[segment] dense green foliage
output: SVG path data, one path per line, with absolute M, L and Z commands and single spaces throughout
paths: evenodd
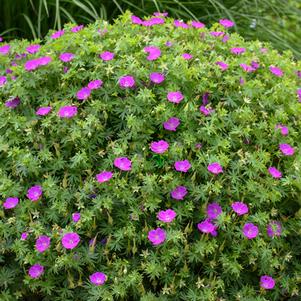
M 231 34 L 227 42 L 211 35 L 210 31 L 226 31 L 221 25 L 215 23 L 211 29 L 175 27 L 172 19 L 166 18 L 164 24 L 148 27 L 132 24 L 130 14 L 126 13 L 112 25 L 98 21 L 76 33 L 69 31 L 74 25 L 66 24 L 64 36 L 52 40 L 49 33 L 38 53 L 16 58 L 15 54 L 23 54 L 30 41 L 12 41 L 9 53 L 0 57 L 0 77 L 10 67 L 6 82 L 0 89 L 0 259 L 0 300 L 94 301 L 99 300 L 205 300 L 251 300 L 298 300 L 301 281 L 300 197 L 301 193 L 301 105 L 298 101 L 297 90 L 301 86 L 296 71 L 301 69 L 301 63 L 293 61 L 291 52 L 281 54 L 260 42 L 246 42 L 237 34 Z M 223 211 L 216 220 L 218 236 L 201 233 L 196 225 L 206 218 L 206 205 L 218 202 Z M 93 91 L 86 101 L 77 100 L 77 92 L 91 80 L 103 80 L 103 86 Z M 65 232 L 77 232 L 82 240 L 75 249 L 66 250 L 60 241 Z M 148 239 L 148 232 L 158 227 L 166 230 L 168 238 L 161 244 L 154 247 Z M 167 225 L 156 218 L 158 211 L 171 208 L 178 214 L 173 222 Z M 51 61 L 32 71 L 24 70 L 26 61 L 45 56 L 51 57 Z M 282 223 L 282 235 L 272 238 L 267 235 L 266 226 L 272 219 Z M 258 226 L 260 235 L 253 239 L 246 239 L 241 229 L 249 221 Z M 35 248 L 35 241 L 41 234 L 51 237 L 50 248 L 40 254 Z M 76 105 L 79 112 L 72 118 L 60 118 L 56 112 L 65 105 Z M 31 202 L 25 194 L 32 185 L 40 185 L 44 191 L 39 201 Z M 150 143 L 163 139 L 169 143 L 169 149 L 162 155 L 150 151 Z M 112 164 L 117 157 L 128 157 L 132 162 L 132 171 L 121 171 Z M 104 285 L 96 286 L 89 282 L 89 275 L 97 271 L 104 272 L 108 278 Z M 260 289 L 259 280 L 262 275 L 270 275 L 277 281 L 273 290 Z M 233 201 L 242 201 L 249 206 L 249 213 L 238 217 L 231 208 Z M 44 275 L 36 279 L 28 277 L 28 269 L 37 262 L 45 267 Z M 117 82 L 124 75 L 134 76 L 136 84 L 134 89 L 122 89 Z M 177 202 L 169 193 L 179 185 L 186 185 L 188 192 L 184 199 Z M 166 131 L 161 124 L 171 117 L 177 117 L 182 121 L 176 131 Z M 188 159 L 192 165 L 187 173 L 175 171 L 174 162 Z M 146 46 L 157 46 L 162 54 L 156 60 L 147 60 Z M 166 97 L 170 91 L 181 91 L 185 98 L 178 104 L 169 102 Z M 99 184 L 95 178 L 102 170 L 114 171 L 113 179 Z M 153 71 L 165 74 L 165 81 L 159 85 L 151 84 L 148 77 Z M 294 146 L 295 154 L 285 157 L 277 147 L 281 142 Z M 206 93 L 212 112 L 206 116 L 198 110 Z M 215 176 L 206 169 L 211 162 L 219 162 L 224 172 Z M 4 209 L 4 201 L 9 197 L 18 197 L 20 201 L 14 209 Z M 257 62 L 260 68 L 248 73 L 239 65 Z M 283 173 L 280 179 L 273 178 L 267 170 L 273 165 Z M 50 105 L 53 111 L 44 116 L 36 116 L 35 110 Z M 15 109 L 4 105 L 11 97 L 19 97 L 20 103 Z M 115 55 L 114 60 L 104 61 L 98 55 L 111 50 Z M 66 52 L 75 54 L 71 62 L 60 62 L 59 56 Z M 284 75 L 278 77 L 269 70 L 271 65 L 282 69 Z M 275 127 L 280 123 L 290 130 L 285 137 Z M 238 56 L 230 52 L 233 47 L 243 47 L 247 50 Z M 75 212 L 81 212 L 81 219 L 75 223 L 70 216 Z M 216 61 L 223 61 L 230 66 L 222 72 Z M 193 57 L 189 61 L 183 58 L 182 53 L 190 53 Z M 20 240 L 21 233 L 27 231 L 28 239 Z
M 1 0 L 0 5 L 0 34 L 6 32 L 5 37 L 9 38 L 18 36 L 28 38 L 43 38 L 49 29 L 60 29 L 66 21 L 85 24 L 93 22 L 101 18 L 111 21 L 127 9 L 132 10 L 134 14 L 142 16 L 151 14 L 155 11 L 166 11 L 175 18 L 192 19 L 199 20 L 211 26 L 217 19 L 226 17 L 235 21 L 237 32 L 247 39 L 258 39 L 271 42 L 279 50 L 291 49 L 296 57 L 301 58 L 300 44 L 301 36 L 301 2 L 297 0 L 263 0 L 259 1 L 247 0 L 191 0 L 111 0 Z

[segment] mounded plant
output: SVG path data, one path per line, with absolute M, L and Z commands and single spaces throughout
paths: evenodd
M 223 19 L 208 30 L 202 23 L 173 20 L 161 14 L 143 20 L 126 12 L 112 25 L 100 21 L 86 27 L 67 24 L 63 31 L 51 32 L 44 41 L 14 41 L 8 44 L 4 40 L 0 45 L 0 193 L 1 197 L 0 244 L 0 300 L 244 300 L 298 300 L 300 284 L 301 226 L 301 179 L 300 175 L 301 115 L 300 62 L 294 61 L 291 52 L 281 54 L 260 42 L 245 42 L 237 33 L 230 34 L 233 22 Z

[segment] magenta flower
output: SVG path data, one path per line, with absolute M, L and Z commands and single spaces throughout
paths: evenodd
M 209 204 L 208 205 L 206 210 L 208 218 L 213 219 L 217 218 L 222 212 L 222 210 L 221 206 L 217 203 L 214 202 Z
M 277 124 L 275 128 L 275 129 L 279 129 L 281 130 L 281 134 L 284 136 L 287 136 L 289 132 L 288 126 L 287 128 L 286 126 L 279 124 Z
M 28 235 L 28 233 L 27 232 L 24 232 L 21 234 L 21 238 L 19 238 L 23 241 L 27 239 Z
M 50 237 L 44 235 L 40 235 L 42 236 L 39 236 L 37 240 L 36 239 L 35 247 L 38 252 L 42 253 L 48 249 L 50 245 Z
M 59 58 L 61 61 L 66 62 L 72 61 L 75 55 L 72 53 L 64 53 L 60 54 Z
M 271 237 L 280 236 L 282 232 L 282 230 L 281 223 L 277 221 L 271 221 L 267 226 L 267 233 L 269 237 Z
M 279 148 L 282 153 L 287 156 L 292 156 L 294 153 L 294 148 L 292 147 L 288 144 L 279 144 Z
M 20 99 L 17 97 L 14 98 L 5 102 L 5 106 L 11 108 L 16 108 L 20 103 Z
M 158 47 L 152 46 L 148 46 L 144 48 L 144 50 L 147 54 L 148 52 L 147 60 L 151 60 L 149 61 L 155 60 L 160 57 L 161 53 L 160 49 Z
M 3 40 L 3 39 L 0 35 L 0 42 L 4 41 Z
M 179 91 L 174 91 L 176 92 L 169 92 L 167 95 L 168 102 L 169 101 L 173 103 L 180 103 L 184 98 L 183 94 Z
M 266 48 L 262 48 L 260 49 L 261 53 L 265 53 L 269 50 Z
M 77 99 L 80 100 L 85 100 L 91 95 L 91 91 L 88 87 L 84 87 L 78 91 L 76 95 Z
M 79 25 L 75 26 L 71 28 L 71 32 L 75 33 L 83 29 L 84 27 L 84 25 Z
M 215 224 L 211 223 L 210 219 L 207 219 L 197 224 L 197 226 L 198 230 L 204 233 L 211 233 L 216 230 Z
M 26 49 L 26 50 L 29 54 L 33 54 L 38 52 L 40 50 L 41 46 L 42 45 L 36 44 L 31 44 L 33 45 L 29 45 Z
M 202 97 L 202 101 L 203 105 L 207 105 L 209 102 L 209 95 L 211 95 L 207 92 L 205 92 Z
M 229 65 L 224 62 L 220 61 L 216 62 L 216 66 L 217 65 L 223 70 L 221 71 L 227 70 Z
M 259 230 L 257 226 L 256 226 L 252 223 L 246 223 L 243 228 L 243 234 L 246 238 L 251 239 L 256 238 L 259 232 Z
M 27 71 L 31 71 L 36 69 L 41 66 L 43 66 L 49 64 L 52 60 L 52 58 L 47 56 L 45 57 L 38 58 L 36 59 L 28 60 L 24 65 L 25 70 Z
M 4 45 L 0 47 L 0 54 L 5 55 L 9 53 L 10 49 L 10 45 L 9 44 L 5 44 L 7 45 Z
M 167 223 L 169 223 L 173 221 L 176 216 L 176 212 L 175 211 L 171 209 L 168 209 L 164 211 L 160 211 L 157 215 L 157 218 L 161 221 Z
M 241 66 L 243 70 L 247 72 L 252 72 L 256 70 L 256 69 L 253 68 L 253 67 L 243 63 L 241 65 L 240 63 L 240 68 Z
M 112 178 L 113 174 L 112 172 L 104 171 L 96 175 L 96 180 L 100 183 L 106 182 L 110 180 Z
M 226 43 L 229 39 L 231 37 L 228 35 L 224 35 L 223 39 L 222 37 L 222 42 Z
M 165 79 L 164 75 L 160 73 L 154 72 L 155 73 L 151 73 L 149 79 L 150 77 L 150 79 L 153 83 L 158 84 L 162 83 Z
M 3 204 L 3 207 L 6 209 L 11 209 L 16 207 L 19 202 L 19 199 L 16 197 L 8 197 Z
M 219 163 L 215 162 L 214 162 L 210 164 L 209 164 L 207 168 L 208 171 L 214 174 L 224 173 L 223 172 L 222 166 Z
M 180 20 L 174 20 L 174 23 L 173 23 L 175 27 L 180 27 L 185 29 L 189 28 L 189 25 L 184 22 Z
M 47 65 L 52 61 L 52 58 L 48 56 L 44 56 L 46 57 L 42 57 L 38 58 L 39 64 L 40 65 L 42 66 Z
M 37 110 L 35 114 L 37 115 L 44 116 L 48 114 L 52 109 L 49 105 L 48 107 L 41 107 Z
M 233 48 L 231 48 L 231 53 L 238 55 L 243 53 L 247 50 L 245 48 L 235 47 Z
M 65 34 L 64 30 L 60 30 L 58 31 L 57 31 L 51 35 L 52 40 L 53 39 L 56 39 L 60 37 Z
M 35 185 L 28 189 L 27 193 L 27 197 L 32 201 L 36 201 L 39 200 L 39 199 L 42 195 L 42 187 L 38 185 Z
M 131 18 L 132 23 L 135 24 L 142 25 L 143 21 L 138 17 L 134 15 L 132 15 Z
M 164 242 L 166 238 L 166 234 L 165 230 L 161 229 L 162 228 L 159 228 L 152 230 L 148 232 L 148 238 L 150 242 L 152 242 L 153 245 L 158 245 Z
M 172 117 L 165 122 L 163 124 L 164 129 L 171 131 L 176 131 L 177 127 L 180 125 L 180 121 L 179 119 L 175 117 Z
M 192 21 L 191 24 L 192 27 L 197 28 L 204 28 L 205 26 L 205 24 L 201 22 L 196 21 Z
M 252 60 L 251 65 L 255 72 L 260 66 L 259 63 L 255 62 L 257 61 L 253 61 Z
M 270 72 L 274 74 L 274 75 L 278 77 L 282 77 L 283 75 L 283 71 L 279 68 L 274 66 L 270 66 L 269 68 Z
M 280 178 L 282 177 L 282 173 L 277 169 L 274 167 L 270 167 L 269 166 L 268 171 L 272 176 L 274 178 Z
M 76 223 L 80 220 L 81 216 L 82 215 L 78 212 L 76 212 L 72 214 L 72 220 Z
M 124 76 L 119 79 L 119 86 L 122 88 L 131 88 L 135 86 L 135 80 L 133 76 Z
M 183 59 L 188 60 L 192 59 L 194 57 L 192 55 L 188 53 L 183 53 L 185 54 L 182 54 Z
M 174 165 L 175 169 L 178 171 L 183 172 L 187 172 L 191 167 L 191 165 L 189 161 L 188 160 L 184 160 L 182 161 L 176 161 Z
M 224 35 L 226 33 L 224 32 L 217 31 L 214 31 L 210 32 L 210 34 L 211 35 L 215 37 L 220 37 Z
M 187 188 L 184 186 L 178 186 L 172 191 L 171 192 L 171 197 L 174 199 L 179 200 L 183 200 L 187 193 Z
M 62 238 L 62 245 L 67 249 L 73 249 L 79 244 L 80 240 L 80 238 L 78 234 L 74 232 L 69 232 L 71 233 L 66 233 Z
M 227 19 L 222 19 L 220 20 L 219 21 L 219 22 L 223 27 L 228 28 L 232 27 L 236 24 L 232 21 Z
M 34 264 L 36 265 L 31 266 L 28 272 L 28 273 L 31 278 L 39 278 L 44 272 L 44 268 L 43 266 L 39 264 Z
M 90 82 L 89 82 L 87 86 L 90 90 L 98 89 L 99 88 L 103 85 L 103 81 L 101 80 L 94 80 Z
M 58 112 L 58 116 L 62 118 L 71 118 L 77 114 L 77 107 L 75 106 L 63 106 L 65 107 L 61 107 Z
M 269 290 L 274 288 L 275 284 L 275 280 L 271 277 L 267 275 L 264 275 L 260 277 L 260 286 L 265 289 Z
M 114 53 L 107 51 L 104 52 L 99 55 L 99 56 L 102 60 L 107 61 L 113 60 L 115 55 Z
M 100 272 L 96 272 L 89 276 L 89 278 L 91 283 L 97 286 L 103 285 L 106 281 L 107 280 L 107 276 L 104 273 Z
M 214 113 L 214 110 L 210 108 L 206 108 L 203 104 L 199 109 L 202 114 L 206 116 L 210 115 L 213 111 Z
M 0 86 L 1 88 L 4 84 L 5 86 L 5 84 L 7 81 L 7 80 L 6 76 L 0 76 Z
M 298 101 L 301 102 L 301 89 L 298 89 L 297 91 Z
M 247 213 L 248 213 L 248 207 L 245 203 L 241 202 L 235 202 L 231 204 L 231 206 L 234 212 L 238 214 L 236 215 L 243 215 Z
M 157 142 L 152 142 L 150 146 L 150 149 L 154 152 L 160 154 L 161 154 L 167 151 L 169 146 L 169 145 L 166 141 L 162 140 L 161 140 Z
M 114 166 L 120 169 L 121 170 L 126 171 L 130 171 L 131 169 L 131 160 L 130 160 L 126 157 L 119 157 L 114 160 Z
M 145 26 L 151 26 L 156 25 L 163 24 L 165 23 L 164 19 L 156 17 L 154 17 L 148 20 L 142 21 L 142 25 Z

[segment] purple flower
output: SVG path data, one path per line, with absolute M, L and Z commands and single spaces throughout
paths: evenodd
M 42 195 L 42 187 L 38 185 L 35 185 L 28 189 L 27 193 L 27 197 L 32 201 L 37 201 Z
M 235 47 L 233 48 L 231 48 L 231 53 L 238 55 L 243 53 L 247 50 L 245 48 Z
M 162 83 L 165 79 L 164 75 L 160 73 L 154 72 L 155 73 L 151 73 L 149 79 L 150 77 L 150 79 L 153 83 L 158 84 Z
M 279 144 L 279 148 L 282 153 L 287 156 L 292 156 L 294 153 L 294 148 L 292 147 L 288 144 Z
M 183 55 L 182 53 L 182 57 L 186 60 L 189 60 L 193 58 L 193 56 L 192 55 L 188 53 L 184 53 Z
M 201 22 L 196 21 L 192 21 L 191 24 L 192 27 L 197 28 L 204 28 L 205 26 L 205 24 Z
M 231 204 L 231 206 L 234 212 L 238 214 L 236 215 L 243 215 L 247 213 L 248 213 L 248 207 L 245 203 L 241 202 L 235 202 Z
M 50 245 L 50 237 L 44 235 L 40 235 L 42 236 L 39 236 L 37 240 L 36 239 L 35 247 L 38 252 L 42 253 L 48 249 Z
M 89 276 L 89 278 L 91 283 L 97 286 L 103 285 L 106 281 L 107 280 L 107 276 L 104 273 L 100 272 L 96 272 Z
M 215 224 L 211 223 L 210 219 L 207 219 L 203 221 L 202 222 L 197 224 L 197 226 L 198 230 L 204 233 L 211 233 L 216 230 Z
M 28 273 L 31 278 L 39 278 L 44 272 L 44 268 L 43 266 L 39 264 L 34 264 L 36 265 L 31 266 L 28 272 Z
M 150 149 L 154 152 L 160 154 L 161 154 L 167 151 L 169 146 L 169 145 L 166 141 L 162 140 L 161 140 L 157 142 L 152 142 L 150 146 Z
M 288 126 L 287 128 L 286 126 L 279 124 L 277 124 L 275 128 L 275 129 L 279 129 L 281 130 L 281 134 L 284 136 L 287 136 L 289 132 Z
M 216 66 L 217 65 L 223 70 L 221 71 L 227 70 L 229 65 L 224 62 L 220 61 L 216 62 Z
M 14 97 L 16 98 L 9 100 L 5 102 L 5 106 L 11 108 L 16 108 L 20 103 L 20 99 L 18 97 Z
M 216 218 L 222 213 L 222 209 L 220 205 L 219 204 L 214 202 L 215 203 L 208 204 L 206 212 L 207 212 L 207 216 L 211 219 L 215 219 Z
M 242 85 L 246 82 L 245 81 L 241 76 L 239 80 L 240 85 Z
M 41 46 L 42 45 L 36 44 L 31 44 L 33 45 L 29 45 L 26 49 L 26 50 L 29 54 L 33 54 L 38 52 L 40 50 Z
M 282 173 L 277 169 L 274 167 L 270 167 L 269 166 L 268 171 L 272 176 L 274 178 L 280 178 L 282 177 Z
M 256 69 L 253 68 L 253 67 L 243 63 L 241 65 L 240 63 L 240 68 L 241 66 L 243 70 L 247 72 L 252 72 L 256 70 Z
M 84 87 L 78 91 L 76 95 L 77 99 L 80 100 L 85 100 L 91 95 L 91 91 L 88 87 Z
M 168 102 L 169 101 L 173 103 L 180 103 L 184 98 L 183 94 L 179 91 L 174 91 L 176 92 L 169 92 L 167 95 Z
M 153 245 L 158 245 L 164 242 L 166 238 L 166 234 L 165 230 L 161 229 L 162 228 L 159 228 L 152 230 L 148 232 L 148 238 L 150 242 L 152 242 Z
M 265 289 L 269 290 L 274 288 L 275 284 L 275 280 L 271 277 L 267 275 L 264 275 L 260 277 L 260 286 Z
M 78 25 L 76 26 L 75 26 L 71 28 L 71 32 L 75 33 L 83 29 L 84 25 Z
M 210 32 L 210 34 L 211 35 L 215 37 L 220 37 L 224 35 L 226 33 L 224 32 L 217 31 L 214 31 Z
M 298 101 L 301 102 L 301 89 L 297 89 L 297 91 Z
M 130 171 L 131 169 L 131 160 L 130 160 L 126 157 L 119 157 L 114 160 L 114 166 L 120 169 L 121 170 L 126 171 Z
M 9 53 L 10 49 L 10 45 L 9 44 L 5 44 L 7 45 L 4 45 L 0 47 L 0 54 L 5 55 Z
M 119 79 L 119 86 L 122 88 L 131 88 L 135 86 L 135 80 L 133 76 L 124 76 Z
M 110 180 L 112 178 L 113 174 L 112 172 L 104 171 L 96 175 L 96 180 L 100 183 L 106 182 Z
M 101 80 L 94 80 L 90 82 L 89 82 L 87 86 L 90 90 L 98 89 L 99 88 L 103 85 L 103 81 Z
M 179 119 L 175 117 L 172 117 L 165 122 L 163 124 L 164 129 L 171 131 L 176 131 L 177 127 L 180 125 L 180 121 Z
M 160 49 L 158 47 L 152 46 L 148 46 L 144 48 L 144 51 L 149 54 L 147 58 L 147 60 L 151 60 L 149 61 L 155 60 L 160 57 L 161 53 Z
M 184 22 L 180 20 L 174 20 L 174 23 L 173 23 L 175 27 L 179 27 L 187 29 L 188 27 L 189 29 L 189 25 Z
M 75 55 L 72 53 L 67 53 L 69 52 L 60 54 L 59 59 L 64 62 L 68 62 L 72 60 L 73 60 L 73 59 Z
M 271 221 L 267 226 L 267 233 L 269 237 L 271 237 L 280 236 L 282 232 L 282 230 L 281 223 L 277 221 Z
M 157 218 L 161 221 L 166 222 L 164 223 L 169 223 L 173 221 L 176 216 L 176 212 L 175 211 L 171 209 L 168 209 L 164 211 L 160 211 L 157 215 Z
M 223 172 L 222 166 L 219 163 L 215 162 L 214 162 L 210 164 L 209 164 L 207 168 L 208 171 L 214 174 L 224 173 Z
M 243 234 L 246 238 L 251 239 L 256 238 L 259 232 L 259 230 L 257 226 L 256 226 L 252 223 L 246 223 L 243 228 Z
M 219 22 L 223 27 L 228 28 L 232 27 L 236 24 L 232 21 L 227 19 L 222 19 L 220 20 L 219 21 Z
M 81 216 L 82 215 L 78 212 L 76 212 L 72 214 L 72 220 L 76 223 L 80 220 Z
M 171 47 L 173 45 L 171 41 L 168 41 L 164 44 L 168 47 Z
M 115 55 L 114 53 L 107 51 L 104 52 L 99 55 L 99 56 L 102 60 L 107 61 L 113 60 Z
M 24 232 L 21 234 L 21 238 L 19 238 L 23 241 L 27 239 L 28 235 L 28 233 L 27 232 Z
M 210 115 L 214 110 L 210 108 L 206 108 L 203 104 L 199 109 L 202 114 L 206 116 Z
M 174 165 L 175 169 L 178 171 L 183 172 L 187 172 L 191 167 L 191 165 L 189 161 L 188 160 L 184 160 L 182 161 L 176 161 Z
M 75 106 L 63 106 L 65 107 L 61 107 L 58 112 L 58 116 L 62 118 L 71 118 L 77 114 L 77 107 Z
M 270 66 L 269 68 L 270 72 L 274 74 L 274 75 L 278 77 L 282 77 L 283 75 L 283 71 L 279 68 L 274 66 Z
M 56 39 L 60 37 L 65 34 L 64 30 L 61 30 L 54 32 L 51 36 L 52 39 Z
M 159 17 L 161 16 L 166 17 L 168 16 L 168 13 L 166 12 L 160 13 L 162 12 L 154 12 L 153 15 Z
M 48 107 L 41 107 L 36 111 L 36 115 L 38 115 L 43 116 L 48 114 L 52 109 L 49 105 Z
M 185 195 L 186 197 L 187 192 L 187 188 L 184 186 L 178 186 L 172 191 L 171 192 L 171 196 L 173 199 L 180 200 L 184 199 Z
M 69 232 L 71 233 L 66 233 L 62 238 L 62 245 L 67 249 L 73 249 L 79 244 L 80 240 L 80 238 L 78 234 L 74 232 Z
M 8 197 L 3 204 L 3 207 L 6 209 L 11 209 L 16 207 L 19 202 L 19 199 L 16 197 Z

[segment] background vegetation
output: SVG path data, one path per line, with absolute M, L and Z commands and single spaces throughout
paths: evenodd
M 83 24 L 90 23 L 101 18 L 111 21 L 127 9 L 140 16 L 148 15 L 156 11 L 168 11 L 170 15 L 176 18 L 191 19 L 197 19 L 210 25 L 223 16 L 236 21 L 236 30 L 245 38 L 249 40 L 258 38 L 263 41 L 270 41 L 278 50 L 291 49 L 297 58 L 301 58 L 301 51 L 299 45 L 301 37 L 301 2 L 296 0 L 251 0 L 194 0 L 190 1 L 168 0 L 74 0 L 0 0 L 0 33 L 7 38 L 23 37 L 28 38 L 43 38 L 49 29 L 60 29 L 65 23 L 70 21 Z

